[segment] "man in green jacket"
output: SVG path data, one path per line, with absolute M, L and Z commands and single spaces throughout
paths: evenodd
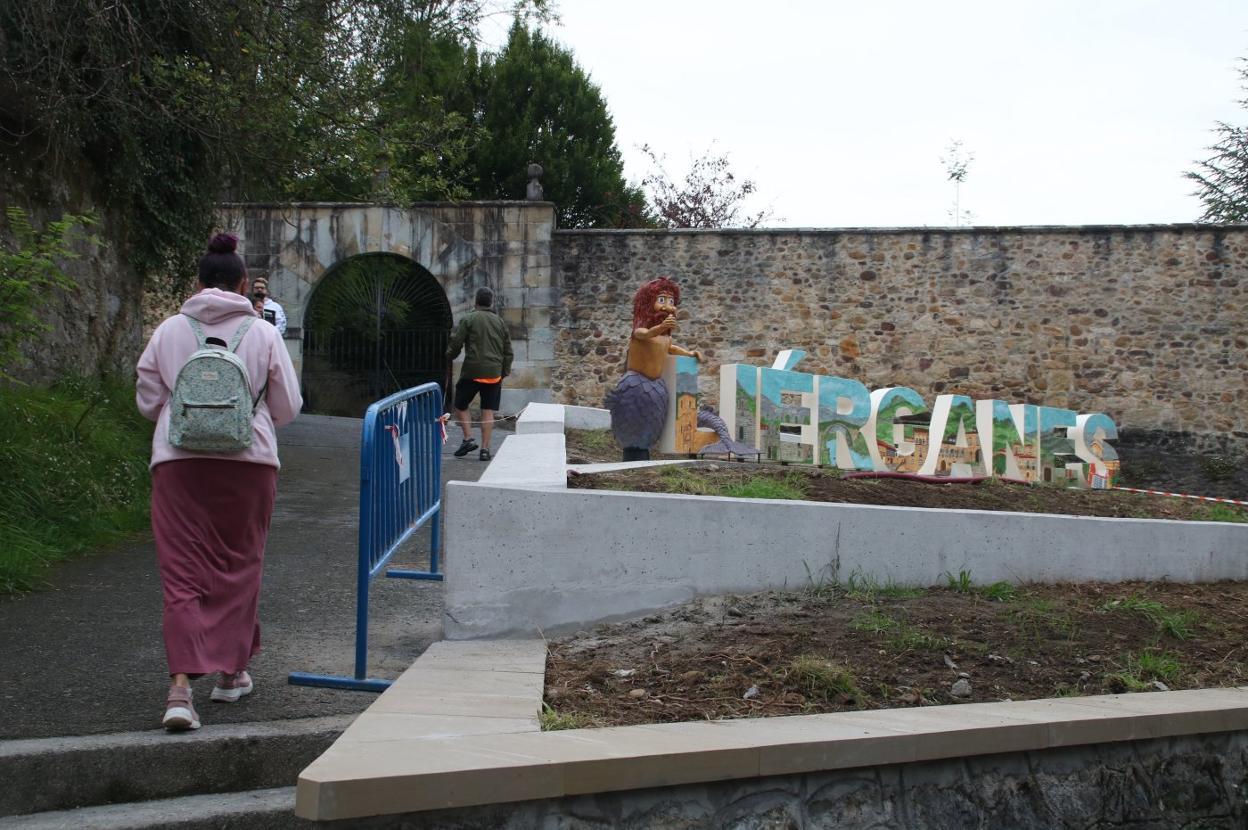
M 462 458 L 478 446 L 471 436 L 468 407 L 479 393 L 482 413 L 480 460 L 487 461 L 491 459 L 490 446 L 494 416 L 499 407 L 503 379 L 511 373 L 513 354 L 507 325 L 492 311 L 493 291 L 483 287 L 476 291 L 475 309 L 462 317 L 452 333 L 447 353 L 448 359 L 454 360 L 464 348 L 465 353 L 454 395 L 453 407 L 464 438 L 454 455 Z

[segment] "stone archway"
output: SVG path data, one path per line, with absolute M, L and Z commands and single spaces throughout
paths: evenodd
M 530 401 L 551 401 L 551 378 L 555 364 L 552 316 L 560 305 L 551 267 L 551 236 L 554 229 L 554 208 L 549 202 L 472 202 L 468 203 L 430 203 L 404 207 L 351 203 L 235 204 L 219 207 L 219 225 L 241 236 L 240 250 L 253 277 L 266 276 L 272 296 L 285 307 L 288 322 L 285 343 L 302 378 L 305 370 L 304 350 L 308 313 L 319 285 L 342 263 L 361 255 L 394 254 L 420 267 L 439 286 L 453 317 L 471 309 L 476 288 L 489 286 L 495 293 L 497 310 L 509 327 L 516 359 L 503 396 L 503 411 L 514 412 Z
M 428 270 L 400 254 L 368 253 L 345 259 L 327 271 L 312 292 L 303 320 L 303 362 L 302 385 L 306 411 L 321 414 L 359 417 L 370 403 L 398 391 L 434 381 L 446 391 L 450 383 L 450 364 L 445 357 L 453 315 L 442 287 Z

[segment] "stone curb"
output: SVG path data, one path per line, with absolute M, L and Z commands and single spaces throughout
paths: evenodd
M 312 823 L 297 818 L 293 813 L 294 791 L 290 786 L 245 792 L 194 796 L 151 801 L 139 804 L 115 804 L 0 819 L 0 828 L 7 830 L 146 830 L 150 828 L 175 828 L 179 830 L 219 830 L 226 827 L 247 828 L 251 830 L 282 830 L 314 827 Z
M 101 805 L 288 786 L 294 783 L 300 770 L 330 746 L 355 718 L 349 715 L 207 727 L 192 733 L 172 735 L 160 730 L 105 735 L 21 740 L 0 742 L 0 779 L 7 784 L 0 788 L 0 817 Z

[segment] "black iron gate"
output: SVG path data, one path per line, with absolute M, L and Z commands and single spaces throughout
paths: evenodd
M 433 276 L 409 260 L 390 255 L 367 255 L 354 258 L 326 277 L 312 298 L 305 324 L 303 348 L 303 390 L 306 412 L 361 417 L 369 404 L 392 393 L 428 382 L 438 382 L 445 392 L 450 386 L 450 363 L 445 358 L 452 316 L 444 293 Z

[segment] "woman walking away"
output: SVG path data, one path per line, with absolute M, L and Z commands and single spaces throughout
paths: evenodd
M 245 262 L 235 253 L 238 239 L 221 233 L 213 238 L 199 264 L 199 292 L 184 303 L 179 314 L 160 323 L 137 365 L 137 404 L 142 415 L 156 422 L 151 461 L 152 487 L 152 524 L 163 591 L 163 633 L 171 681 L 162 725 L 173 731 L 199 728 L 200 720 L 192 701 L 191 680 L 205 674 L 219 673 L 211 700 L 235 703 L 255 688 L 246 668 L 260 646 L 258 604 L 265 545 L 273 507 L 279 466 L 274 428 L 294 420 L 302 405 L 297 376 L 277 329 L 260 321 L 249 297 Z

